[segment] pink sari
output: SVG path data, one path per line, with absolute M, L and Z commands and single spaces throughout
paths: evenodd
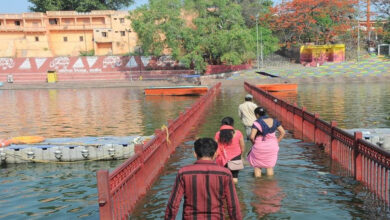
M 248 155 L 247 159 L 249 163 L 252 167 L 263 168 L 271 168 L 275 166 L 277 160 L 279 148 L 278 142 L 276 137 L 275 132 L 267 134 L 264 139 L 263 136 L 258 136 L 256 137 L 254 145 L 252 147 L 251 151 Z M 262 128 L 258 122 L 254 122 L 254 126 L 262 132 Z

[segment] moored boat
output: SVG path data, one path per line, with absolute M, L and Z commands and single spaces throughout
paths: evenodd
M 175 95 L 179 96 L 188 95 L 202 95 L 208 92 L 208 87 L 206 86 L 173 86 L 171 87 L 149 87 L 145 89 L 144 88 L 145 95 Z
M 298 86 L 298 84 L 284 83 L 286 84 L 260 84 L 255 86 L 257 87 L 270 92 L 281 91 L 292 91 L 297 90 Z

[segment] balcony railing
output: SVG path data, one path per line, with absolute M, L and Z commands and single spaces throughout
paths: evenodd
M 45 32 L 46 30 L 46 28 L 44 27 L 31 27 L 15 26 L 0 26 L 0 31 L 16 31 L 33 32 Z
M 96 28 L 105 28 L 108 26 L 105 24 L 98 24 L 90 25 L 92 24 L 89 24 L 85 25 L 49 25 L 48 28 L 50 30 L 92 30 Z

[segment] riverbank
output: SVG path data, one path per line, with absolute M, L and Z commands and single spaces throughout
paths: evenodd
M 228 73 L 212 75 L 201 76 L 200 81 L 202 85 L 211 86 L 221 81 L 223 87 L 236 86 L 242 86 L 245 81 L 255 84 L 282 83 L 296 83 L 300 84 L 305 83 L 358 83 L 381 82 L 390 82 L 390 60 L 374 57 L 370 57 L 359 62 L 326 63 L 318 67 L 305 67 L 299 64 L 284 66 L 259 68 L 260 70 L 254 69 Z M 85 88 L 98 88 L 139 87 L 162 86 L 189 85 L 194 85 L 194 82 L 187 81 L 184 79 L 172 79 L 168 80 L 140 80 L 132 81 L 128 80 L 114 81 L 67 82 L 47 83 L 22 84 L 10 83 L 4 83 L 0 90 L 35 89 L 62 89 Z M 256 73 L 262 71 L 277 76 L 273 78 Z

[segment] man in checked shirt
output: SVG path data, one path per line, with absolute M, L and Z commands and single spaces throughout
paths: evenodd
M 165 219 L 175 219 L 179 208 L 182 197 L 184 196 L 183 219 L 208 219 L 212 220 L 219 219 L 224 219 L 224 201 L 227 207 L 230 219 L 234 220 L 238 220 L 242 219 L 240 208 L 234 184 L 233 184 L 231 172 L 227 168 L 217 165 L 214 161 L 217 148 L 217 144 L 212 138 L 200 138 L 194 142 L 195 156 L 198 158 L 195 164 L 185 166 L 179 170 L 167 206 L 165 214 Z

